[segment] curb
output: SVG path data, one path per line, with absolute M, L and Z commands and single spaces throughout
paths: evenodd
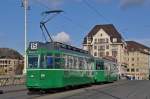
M 20 89 L 16 90 L 9 90 L 3 91 L 5 90 L 0 90 L 0 94 L 10 93 L 22 91 L 26 91 L 28 89 Z

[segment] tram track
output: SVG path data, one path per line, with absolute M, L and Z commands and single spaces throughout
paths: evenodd
M 102 97 L 107 97 L 107 99 L 149 99 L 149 92 L 143 93 L 145 90 L 149 90 L 149 89 L 145 84 L 149 86 L 149 81 L 124 81 L 122 82 L 117 82 L 109 84 L 99 85 L 94 85 L 90 87 L 86 87 L 77 89 L 68 90 L 56 93 L 49 93 L 44 95 L 40 97 L 34 98 L 32 99 L 84 99 L 82 98 L 91 99 L 106 99 Z M 139 88 L 140 90 L 136 89 Z M 139 98 L 134 98 L 137 97 Z M 140 96 L 142 97 L 139 97 Z
M 120 86 L 124 84 L 128 83 L 128 81 L 122 81 L 113 83 L 105 84 L 101 84 L 89 86 L 85 86 L 77 87 L 66 89 L 54 90 L 50 92 L 46 93 L 42 94 L 44 93 L 38 93 L 28 94 L 28 90 L 27 89 L 14 91 L 7 92 L 2 95 L 2 96 L 6 97 L 5 96 L 7 97 L 2 99 L 21 99 L 19 98 L 24 99 L 39 99 L 43 97 L 50 96 L 58 96 L 62 97 L 63 96 L 67 96 L 67 99 L 68 98 L 76 95 L 80 95 L 85 92 L 89 91 L 93 91 L 93 95 L 95 93 L 98 93 L 94 90 L 101 89 L 108 89 L 112 88 L 112 89 L 118 86 Z M 100 92 L 104 94 L 104 93 L 100 91 L 99 94 Z M 91 95 L 92 97 L 92 94 L 90 94 Z M 120 98 L 115 98 L 118 99 Z M 105 94 L 107 94 L 106 92 Z M 8 97 L 9 96 L 11 97 Z M 65 99 L 66 97 L 65 98 L 64 98 Z
M 44 99 L 47 99 L 51 98 L 55 99 L 59 99 L 61 96 L 61 99 L 66 99 L 71 98 L 75 96 L 79 96 L 83 94 L 83 93 L 94 92 L 86 96 L 89 97 L 90 97 L 96 94 L 100 93 L 114 97 L 116 98 L 114 99 L 122 99 L 116 96 L 114 96 L 110 94 L 100 91 L 96 91 L 96 90 L 101 89 L 107 89 L 108 87 L 108 89 L 117 87 L 118 86 L 124 85 L 125 84 L 129 82 L 127 81 L 121 81 L 123 82 L 118 82 L 106 84 L 100 85 L 102 84 L 97 85 L 93 85 L 89 87 L 90 86 L 76 89 L 73 89 L 61 92 L 58 94 L 59 93 L 54 94 L 50 94 L 46 95 L 46 96 Z M 36 98 L 39 99 L 41 98 Z M 47 97 L 49 97 L 47 98 L 45 98 Z
M 93 96 L 99 95 L 100 94 L 105 95 L 111 97 L 115 99 L 128 99 L 128 95 L 129 96 L 134 93 L 134 92 L 139 84 L 138 82 L 135 87 L 135 84 L 131 81 L 126 81 L 117 83 L 107 84 L 109 85 L 105 84 L 101 86 L 99 85 L 95 85 L 91 87 L 87 88 L 85 88 L 81 89 L 83 93 L 77 93 L 72 95 L 67 96 L 60 99 L 70 99 L 75 96 L 75 97 L 78 96 L 82 96 L 80 95 L 84 94 L 85 99 L 86 97 L 89 98 Z M 134 85 L 134 88 L 131 88 L 134 90 L 129 91 L 127 95 L 126 94 L 126 98 L 119 97 L 118 95 L 114 95 L 113 93 L 106 92 L 109 90 L 109 91 L 112 90 L 117 89 L 118 86 L 118 89 L 123 87 L 128 85 L 130 86 Z M 90 93 L 91 94 L 86 94 L 86 93 Z

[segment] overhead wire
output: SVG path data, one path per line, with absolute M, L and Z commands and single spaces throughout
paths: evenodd
M 50 8 L 39 0 L 31 0 L 34 2 L 38 4 L 42 7 L 44 6 L 44 7 L 48 9 Z
M 89 8 L 93 11 L 99 16 L 105 20 L 106 22 L 110 23 L 110 20 L 104 16 L 104 15 L 99 12 L 99 10 L 96 10 L 98 9 L 94 7 L 89 1 L 90 0 L 82 0 L 83 3 Z
M 74 20 L 69 17 L 65 15 L 61 15 L 64 19 L 68 21 L 77 27 L 83 30 L 87 30 L 87 28 L 79 23 L 75 22 Z
M 87 28 L 81 24 L 77 22 L 76 22 L 72 19 L 66 15 L 66 12 L 64 12 L 64 14 L 61 15 L 65 20 L 69 21 L 71 23 L 75 26 L 83 30 L 87 30 Z M 38 0 L 32 0 L 41 5 L 40 6 L 45 7 L 45 8 L 50 9 L 50 7 Z M 64 15 L 65 14 L 65 15 Z

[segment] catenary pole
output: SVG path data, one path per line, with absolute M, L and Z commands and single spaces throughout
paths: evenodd
M 24 46 L 25 44 L 24 48 L 25 46 L 24 51 L 24 68 L 23 73 L 26 74 L 27 62 L 27 58 L 26 54 L 27 48 L 27 18 L 28 4 L 28 0 L 23 0 L 24 10 L 24 37 L 25 35 L 24 42 Z

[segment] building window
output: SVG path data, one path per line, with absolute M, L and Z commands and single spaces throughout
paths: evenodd
M 105 39 L 99 39 L 99 43 L 105 43 Z
M 116 45 L 112 45 L 112 51 L 118 51 L 118 46 Z
M 5 64 L 7 64 L 7 60 L 5 60 Z
M 109 52 L 106 52 L 106 56 L 109 56 Z
M 103 36 L 102 32 L 101 34 L 101 38 Z
M 130 69 L 127 69 L 127 72 L 130 72 Z
M 132 61 L 134 61 L 134 58 L 132 58 Z
M 117 56 L 117 51 L 112 51 L 112 56 L 115 57 Z
M 5 73 L 7 73 L 7 69 L 6 68 Z
M 131 72 L 135 72 L 135 69 L 133 68 L 132 67 Z
M 131 65 L 134 66 L 134 64 Z
M 97 52 L 96 53 L 95 51 L 94 56 L 97 56 Z
M 113 38 L 113 42 L 117 42 L 117 38 Z
M 104 46 L 99 46 L 99 50 L 105 50 L 105 46 L 103 45 Z
M 139 69 L 137 67 L 136 72 L 139 72 Z
M 137 61 L 139 61 L 139 58 L 137 58 Z
M 106 49 L 109 49 L 109 45 L 106 45 Z
M 106 37 L 106 43 L 110 42 L 109 41 L 108 37 L 107 39 Z
M 94 46 L 95 51 L 97 48 L 97 46 Z
M 95 39 L 95 43 L 97 43 L 97 39 Z
M 103 57 L 104 56 L 104 52 L 100 52 L 100 56 Z

